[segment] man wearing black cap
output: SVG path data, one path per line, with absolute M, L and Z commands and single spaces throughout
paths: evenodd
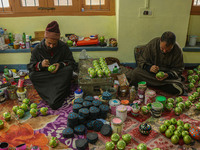
M 45 32 L 45 38 L 36 46 L 32 52 L 30 62 L 27 66 L 30 72 L 30 78 L 34 86 L 41 98 L 47 102 L 52 109 L 57 109 L 61 107 L 65 99 L 69 94 L 70 90 L 70 85 L 74 66 L 75 62 L 72 53 L 66 44 L 59 40 L 60 38 L 60 32 L 58 23 L 55 21 L 53 21 L 47 25 Z M 51 72 L 48 71 L 48 67 L 51 65 L 55 65 L 55 70 Z

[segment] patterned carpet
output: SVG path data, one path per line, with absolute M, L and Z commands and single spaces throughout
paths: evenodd
M 61 149 L 74 150 L 76 149 L 75 143 L 76 139 L 83 138 L 85 136 L 79 136 L 75 135 L 75 137 L 67 139 L 62 137 L 62 132 L 67 126 L 67 119 L 68 115 L 72 110 L 72 106 L 71 101 L 74 99 L 73 92 L 76 88 L 77 90 L 77 85 L 72 85 L 71 91 L 71 95 L 65 100 L 63 107 L 57 110 L 51 110 L 45 102 L 41 100 L 37 93 L 31 84 L 31 82 L 27 80 L 25 84 L 27 88 L 28 98 L 33 102 L 38 103 L 38 108 L 45 107 L 49 108 L 49 115 L 45 116 L 40 115 L 34 118 L 30 114 L 28 111 L 23 119 L 18 120 L 12 111 L 12 107 L 15 105 L 20 105 L 17 100 L 8 100 L 0 105 L 0 119 L 3 120 L 2 114 L 7 111 L 10 111 L 12 114 L 12 118 L 10 122 L 5 122 L 4 120 L 5 125 L 4 129 L 0 130 L 0 141 L 9 143 L 10 147 L 15 147 L 20 144 L 26 143 L 29 148 L 35 145 L 39 146 L 41 149 L 45 150 L 52 149 L 48 145 L 49 140 L 52 135 L 58 138 L 60 142 L 58 147 L 53 149 Z M 148 147 L 148 150 L 158 147 L 164 150 L 187 150 L 191 149 L 196 150 L 200 149 L 200 142 L 194 141 L 189 145 L 185 145 L 182 138 L 177 145 L 171 143 L 170 139 L 166 138 L 165 135 L 159 132 L 159 126 L 167 119 L 174 118 L 183 120 L 184 123 L 190 123 L 199 126 L 200 124 L 200 112 L 196 111 L 194 107 L 192 107 L 188 110 L 185 110 L 180 116 L 176 116 L 173 111 L 171 112 L 164 112 L 160 118 L 153 118 L 150 114 L 146 115 L 140 114 L 136 118 L 129 114 L 123 126 L 123 133 L 129 133 L 132 137 L 131 142 L 126 146 L 126 150 L 128 150 L 132 148 L 136 148 L 139 143 L 146 143 Z M 99 139 L 95 145 L 89 144 L 89 149 L 98 150 L 105 150 L 105 142 L 110 141 L 110 137 L 106 137 L 98 133 Z M 153 129 L 150 135 L 146 136 L 141 134 L 138 129 L 141 123 L 148 123 L 152 125 Z M 167 97 L 167 98 L 175 96 L 167 94 L 156 89 L 157 95 L 162 95 Z M 107 120 L 108 122 L 113 117 L 111 114 L 109 114 Z M 187 100 L 188 96 L 182 96 L 185 102 Z M 86 132 L 92 132 L 91 130 Z M 192 93 L 190 91 L 189 95 Z

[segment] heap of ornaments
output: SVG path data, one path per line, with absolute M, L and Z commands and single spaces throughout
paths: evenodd
M 106 146 L 105 144 L 106 150 L 114 150 L 115 148 L 115 143 L 118 150 L 124 150 L 126 146 L 127 145 L 129 144 L 132 138 L 130 135 L 131 134 L 126 134 L 122 135 L 122 140 L 120 140 L 120 137 L 118 133 L 113 133 L 111 137 L 111 141 L 110 142 L 106 142 Z
M 198 100 L 200 89 L 200 88 L 197 88 L 197 91 L 195 92 L 190 96 L 189 96 L 187 101 L 183 102 L 183 98 L 181 97 L 176 97 L 175 99 L 171 98 L 168 98 L 167 100 L 166 109 L 170 111 L 174 108 L 172 107 L 176 107 L 174 109 L 174 111 L 176 115 L 180 115 L 183 111 L 183 110 L 188 109 L 192 106 L 194 105 L 193 102 L 197 102 L 195 101 Z M 200 103 L 196 103 L 195 106 L 197 110 L 200 110 Z
M 194 105 L 193 102 L 196 102 L 198 100 L 200 91 L 200 88 L 197 88 L 197 91 L 195 92 L 190 96 L 189 96 L 187 101 L 183 102 L 183 98 L 181 97 L 176 97 L 175 99 L 173 98 L 168 98 L 166 102 L 165 108 L 167 109 L 165 110 L 172 111 L 173 107 L 174 109 L 174 111 L 176 115 L 180 115 L 183 111 L 184 110 L 188 109 L 192 106 Z M 142 113 L 144 114 L 148 114 L 151 107 L 151 103 L 147 104 L 147 106 L 143 106 L 141 109 Z M 196 105 L 195 103 L 196 110 L 200 110 L 200 103 L 197 103 Z
M 106 146 L 106 150 L 114 150 L 116 146 L 118 150 L 124 150 L 126 147 L 130 142 L 132 138 L 130 134 L 126 134 L 122 135 L 122 139 L 120 141 L 120 137 L 118 133 L 113 133 L 111 137 L 111 141 L 107 142 L 106 143 L 105 148 Z M 137 146 L 137 150 L 147 150 L 147 148 L 146 144 L 142 143 L 141 143 Z M 161 150 L 158 148 L 154 148 L 156 149 L 152 149 L 155 150 Z M 130 150 L 134 150 L 136 149 L 132 149 Z
M 178 121 L 174 118 L 170 119 L 172 120 L 166 120 L 165 119 L 164 124 L 161 125 L 159 129 L 161 133 L 165 133 L 165 135 L 167 138 L 171 138 L 171 142 L 174 144 L 175 144 L 179 143 L 179 139 L 182 137 L 185 144 L 190 144 L 192 140 L 192 139 L 189 134 L 188 130 L 190 129 L 191 125 L 187 123 L 184 124 L 182 120 L 178 120 Z
M 105 75 L 106 77 L 110 77 L 111 76 L 111 72 L 108 67 L 106 61 L 105 63 L 105 58 L 101 57 L 100 56 L 99 60 L 93 60 L 93 61 L 92 63 L 94 68 L 90 67 L 89 69 L 88 67 L 88 73 L 91 78 L 93 78 L 97 77 L 101 78 Z
M 74 134 L 81 135 L 85 135 L 87 129 L 88 130 L 93 130 L 96 132 L 88 134 L 87 135 L 87 139 L 80 139 L 76 141 L 76 146 L 78 150 L 81 149 L 85 149 L 88 147 L 88 143 L 92 143 L 93 145 L 98 139 L 98 134 L 94 133 L 99 131 L 102 135 L 106 136 L 110 136 L 112 133 L 112 129 L 110 125 L 108 124 L 103 124 L 106 122 L 105 120 L 109 111 L 109 106 L 104 104 L 100 101 L 99 100 L 95 100 L 94 97 L 90 96 L 86 96 L 83 100 L 83 98 L 78 98 L 73 101 L 73 112 L 69 113 L 67 123 L 68 128 L 64 129 L 62 133 L 64 138 L 70 138 L 74 137 Z
M 30 99 L 26 98 L 23 100 L 23 104 L 22 102 L 21 106 L 16 105 L 15 107 L 14 105 L 12 109 L 13 111 L 18 117 L 19 118 L 23 118 L 25 116 L 25 112 L 28 112 L 30 108 L 30 114 L 34 117 L 36 117 L 38 114 L 39 110 L 37 109 L 37 105 L 36 103 L 32 103 L 32 105 Z M 48 113 L 48 109 L 47 107 L 44 107 L 40 108 L 40 113 L 43 115 L 47 115 Z
M 147 145 L 143 143 L 140 143 L 137 147 L 137 149 L 130 149 L 133 150 L 147 150 Z M 159 148 L 153 148 L 155 149 L 151 149 L 154 150 L 162 150 Z
M 198 83 L 198 85 L 200 85 L 200 81 L 198 82 L 200 75 L 200 64 L 198 67 L 193 70 L 189 70 L 187 71 L 188 75 L 187 79 L 188 79 L 189 84 L 188 85 L 189 90 L 193 90 L 195 88 L 195 84 Z

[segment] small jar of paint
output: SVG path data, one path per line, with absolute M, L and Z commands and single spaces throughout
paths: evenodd
M 163 104 L 163 109 L 165 107 L 166 103 L 166 97 L 162 96 L 156 96 L 155 100 L 156 98 L 156 102 L 159 102 Z
M 111 121 L 111 127 L 114 133 L 118 133 L 120 135 L 122 131 L 123 127 L 123 120 L 122 122 L 121 118 L 117 117 L 114 117 Z
M 127 107 L 124 105 L 121 105 L 117 106 L 116 112 L 116 116 L 120 118 L 122 118 L 120 119 L 124 122 L 126 120 L 127 116 Z
M 111 114 L 116 115 L 116 110 L 117 106 L 121 105 L 120 104 L 120 101 L 117 99 L 113 99 L 109 101 L 110 108 L 111 110 Z
M 143 102 L 145 98 L 145 92 L 147 88 L 146 82 L 144 81 L 142 81 L 138 83 L 138 96 L 139 100 Z

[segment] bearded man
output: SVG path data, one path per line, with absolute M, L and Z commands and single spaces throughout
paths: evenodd
M 140 48 L 140 52 L 138 54 L 136 51 L 136 60 L 138 67 L 133 70 L 127 77 L 129 79 L 130 83 L 131 84 L 137 86 L 137 83 L 141 81 L 145 81 L 147 82 L 147 86 L 154 86 L 168 93 L 173 94 L 182 95 L 184 92 L 184 86 L 182 82 L 181 81 L 181 76 L 184 69 L 183 55 L 181 49 L 176 41 L 176 37 L 174 33 L 173 33 L 169 31 L 164 33 L 163 33 L 161 37 L 157 37 L 152 40 L 146 45 Z M 160 78 L 156 77 L 156 74 L 160 71 L 164 72 L 164 76 Z
M 73 70 L 75 63 L 72 53 L 69 49 L 69 47 L 63 42 L 59 40 L 60 38 L 60 31 L 58 23 L 55 21 L 53 21 L 47 25 L 45 32 L 44 39 L 36 46 L 32 52 L 30 60 L 30 62 L 27 66 L 29 70 L 30 74 L 30 78 L 36 90 L 41 98 L 48 103 L 49 106 L 53 109 L 57 109 L 61 107 L 66 97 L 69 95 L 70 91 L 70 85 L 73 72 Z M 50 72 L 47 68 L 51 65 L 55 65 L 55 70 Z

